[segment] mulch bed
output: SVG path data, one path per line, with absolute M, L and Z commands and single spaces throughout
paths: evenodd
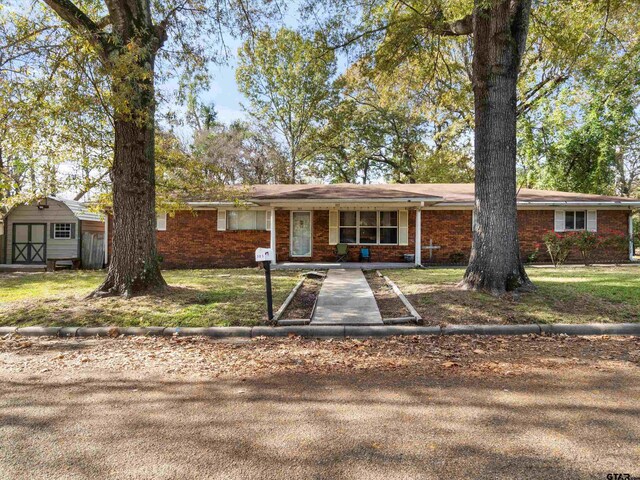
M 392 289 L 385 281 L 383 277 L 378 276 L 376 272 L 365 272 L 365 276 L 372 290 L 380 311 L 382 318 L 395 318 L 411 316 L 411 314 L 404 305 L 398 296 L 394 293 Z
M 304 282 L 287 308 L 284 312 L 281 318 L 286 319 L 310 319 L 314 305 L 320 290 L 322 283 L 322 279 L 306 278 Z

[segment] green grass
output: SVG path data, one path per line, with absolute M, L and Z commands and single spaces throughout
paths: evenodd
M 464 268 L 453 268 L 391 271 L 387 274 L 393 279 L 429 324 L 512 323 L 543 323 L 640 322 L 640 268 L 632 266 L 529 268 L 527 273 L 538 289 L 533 293 L 513 295 L 497 298 L 483 293 L 463 291 L 456 286 L 464 274 Z
M 85 299 L 88 294 L 99 285 L 105 273 L 87 271 L 46 273 L 0 274 L 0 325 L 35 325 L 58 326 L 72 325 L 89 326 L 152 326 L 206 326 L 257 325 L 266 323 L 266 309 L 264 272 L 254 269 L 182 270 L 164 271 L 163 275 L 170 286 L 168 291 L 160 295 L 146 295 L 126 300 L 121 298 Z M 276 271 L 272 273 L 273 282 L 274 310 L 279 307 L 298 280 L 298 272 Z

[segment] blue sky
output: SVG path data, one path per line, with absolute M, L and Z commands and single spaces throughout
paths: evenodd
M 238 119 L 246 118 L 246 114 L 242 108 L 242 104 L 246 103 L 246 99 L 238 90 L 235 75 L 235 70 L 237 65 L 236 52 L 241 43 L 237 40 L 229 39 L 232 54 L 227 65 L 217 65 L 209 67 L 212 78 L 210 89 L 199 97 L 204 104 L 213 102 L 219 115 L 218 119 L 225 123 L 230 123 Z

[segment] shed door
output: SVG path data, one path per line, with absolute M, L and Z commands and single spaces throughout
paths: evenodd
M 12 259 L 13 263 L 24 264 L 44 264 L 46 259 L 46 224 L 13 224 L 12 252 Z

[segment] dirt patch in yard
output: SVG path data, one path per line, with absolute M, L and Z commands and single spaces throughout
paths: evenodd
M 317 298 L 322 284 L 322 279 L 310 278 L 306 278 L 304 282 L 287 308 L 284 312 L 281 318 L 286 319 L 310 319 Z
M 382 317 L 383 319 L 390 318 L 395 318 L 411 316 L 411 314 L 400 299 L 386 282 L 383 277 L 381 277 L 375 272 L 365 272 L 365 276 L 372 290 Z

